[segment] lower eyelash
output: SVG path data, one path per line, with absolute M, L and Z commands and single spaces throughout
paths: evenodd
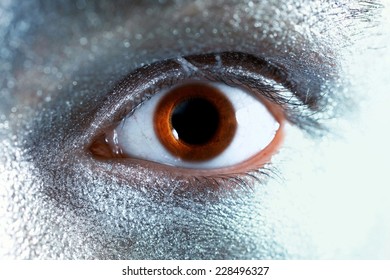
M 212 195 L 219 198 L 225 196 L 231 196 L 240 192 L 251 193 L 255 191 L 255 187 L 261 186 L 265 186 L 268 181 L 272 179 L 277 180 L 281 179 L 279 172 L 271 163 L 258 169 L 246 171 L 242 173 L 238 173 L 207 176 L 199 176 L 195 175 L 185 179 L 187 181 L 186 186 L 181 191 L 187 192 L 193 190 L 197 192 L 212 192 Z M 175 195 L 180 190 L 176 190 Z

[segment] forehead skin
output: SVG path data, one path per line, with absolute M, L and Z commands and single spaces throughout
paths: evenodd
M 164 59 L 193 54 L 232 51 L 254 54 L 285 68 L 293 80 L 306 89 L 321 89 L 330 82 L 329 99 L 335 99 L 342 89 L 351 86 L 354 92 L 364 96 L 367 86 L 352 82 L 359 74 L 350 69 L 354 55 L 361 55 L 363 51 L 356 52 L 378 29 L 379 15 L 383 8 L 376 2 L 354 1 L 161 1 L 107 2 L 103 1 L 42 3 L 31 1 L 20 4 L 4 1 L 0 6 L 0 77 L 2 101 L 0 105 L 1 172 L 0 209 L 0 257 L 11 258 L 154 259 L 347 258 L 364 256 L 369 245 L 361 249 L 358 244 L 371 229 L 353 223 L 351 229 L 364 230 L 355 243 L 351 242 L 344 248 L 341 244 L 350 238 L 339 229 L 338 215 L 346 218 L 357 217 L 351 213 L 324 210 L 329 207 L 326 203 L 315 205 L 307 201 L 321 201 L 317 193 L 323 194 L 323 189 L 314 187 L 309 179 L 302 180 L 302 176 L 314 171 L 309 156 L 321 150 L 293 128 L 285 149 L 274 161 L 282 163 L 289 162 L 292 167 L 281 167 L 279 172 L 286 178 L 280 181 L 271 178 L 266 184 L 246 189 L 215 193 L 211 190 L 198 193 L 188 190 L 173 178 L 158 178 L 158 172 L 144 166 L 120 167 L 112 172 L 85 155 L 83 150 L 73 140 L 91 137 L 83 134 L 89 127 L 105 96 L 118 81 L 140 66 Z M 349 199 L 346 191 L 335 202 L 339 210 L 343 209 L 343 201 Z M 321 174 L 329 184 L 335 183 L 327 173 Z M 326 228 L 332 238 L 324 238 L 320 230 Z M 314 167 L 324 168 L 324 162 L 318 161 Z M 364 219 L 369 220 L 378 213 L 374 211 Z M 318 216 L 325 222 L 318 227 Z M 384 257 L 379 253 L 368 257 Z M 294 175 L 284 175 L 285 170 Z M 358 211 L 359 200 L 354 205 Z M 367 193 L 360 191 L 361 198 Z M 382 200 L 375 200 L 379 206 Z

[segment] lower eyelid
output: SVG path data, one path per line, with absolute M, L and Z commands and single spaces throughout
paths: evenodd
M 269 179 L 274 178 L 277 172 L 271 164 L 255 170 L 248 170 L 242 173 L 223 174 L 211 175 L 194 174 L 186 172 L 180 172 L 179 170 L 163 167 L 159 164 L 151 162 L 135 159 L 126 159 L 125 163 L 121 160 L 110 162 L 91 162 L 90 168 L 96 172 L 103 173 L 107 175 L 109 180 L 113 180 L 123 186 L 127 186 L 152 197 L 157 195 L 157 199 L 170 199 L 177 198 L 181 199 L 186 198 L 195 201 L 208 203 L 237 194 L 237 190 L 246 193 L 254 191 L 253 187 L 256 185 L 265 185 Z

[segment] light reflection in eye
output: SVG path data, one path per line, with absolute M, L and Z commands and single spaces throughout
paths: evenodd
M 115 128 L 108 132 L 91 146 L 91 151 L 97 156 L 108 158 L 117 157 L 127 157 L 155 162 L 166 165 L 203 170 L 233 168 L 244 166 L 244 170 L 259 168 L 270 160 L 270 156 L 276 151 L 281 139 L 283 119 L 272 104 L 261 101 L 245 90 L 220 83 L 213 83 L 202 81 L 188 81 L 181 84 L 159 92 L 132 113 L 123 119 Z

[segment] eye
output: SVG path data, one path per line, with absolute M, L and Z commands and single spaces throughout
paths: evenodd
M 157 62 L 140 68 L 120 82 L 108 97 L 97 117 L 91 133 L 97 135 L 89 144 L 89 151 L 99 160 L 117 160 L 122 163 L 157 164 L 171 168 L 180 173 L 189 170 L 190 174 L 220 175 L 239 174 L 258 171 L 271 161 L 272 155 L 276 153 L 283 139 L 283 126 L 285 121 L 305 127 L 316 124 L 311 107 L 317 109 L 315 103 L 305 95 L 301 96 L 284 71 L 266 61 L 254 56 L 240 53 L 220 53 L 183 57 Z
M 197 82 L 187 82 L 159 92 L 134 112 L 125 118 L 111 131 L 106 134 L 105 140 L 109 152 L 96 143 L 92 148 L 96 155 L 108 157 L 113 156 L 138 158 L 173 166 L 202 169 L 210 169 L 230 167 L 251 160 L 258 164 L 265 163 L 265 158 L 274 152 L 275 145 L 270 145 L 280 138 L 280 122 L 262 102 L 249 93 L 239 88 L 219 83 Z

